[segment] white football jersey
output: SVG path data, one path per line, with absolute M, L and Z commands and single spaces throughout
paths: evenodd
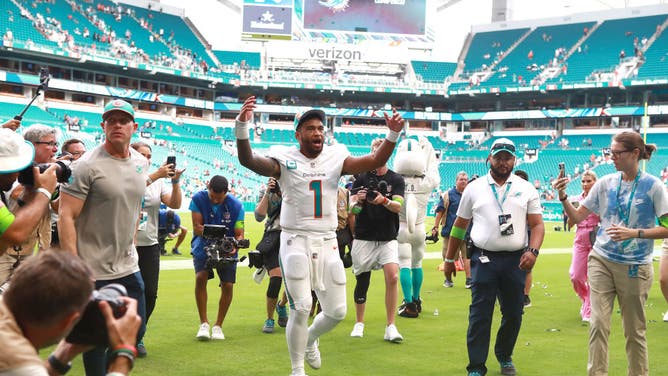
M 286 231 L 302 235 L 318 235 L 333 234 L 337 227 L 337 194 L 338 184 L 342 171 L 344 161 L 350 155 L 348 150 L 342 143 L 330 146 L 325 145 L 320 155 L 313 159 L 309 159 L 300 152 L 297 146 L 274 146 L 270 148 L 268 156 L 278 161 L 281 169 L 281 175 L 279 181 L 283 198 L 280 219 L 281 226 Z

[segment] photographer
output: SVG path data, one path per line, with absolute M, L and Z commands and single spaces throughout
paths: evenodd
M 0 285 L 7 280 L 19 259 L 33 253 L 26 251 L 21 253 L 16 251 L 15 245 L 23 244 L 30 238 L 38 224 L 48 211 L 48 205 L 56 185 L 56 176 L 55 167 L 51 167 L 40 174 L 38 167 L 32 169 L 34 183 L 32 187 L 24 192 L 20 200 L 9 200 L 3 192 L 11 190 L 17 179 L 20 171 L 31 165 L 34 157 L 34 148 L 32 144 L 26 141 L 19 135 L 8 129 L 0 129 L 0 197 L 2 201 L 0 205 Z
M 165 248 L 166 242 L 171 240 L 176 239 L 176 243 L 175 243 L 171 253 L 174 255 L 179 255 L 183 254 L 178 249 L 187 236 L 188 230 L 186 227 L 182 226 L 180 216 L 175 211 L 168 209 L 160 209 L 158 219 L 158 239 L 161 255 L 163 256 L 167 255 L 166 246 Z
M 0 341 L 5 349 L 0 355 L 0 374 L 40 376 L 63 374 L 71 367 L 70 361 L 87 348 L 83 345 L 75 345 L 61 340 L 81 317 L 82 312 L 89 302 L 93 288 L 92 276 L 90 270 L 80 258 L 64 252 L 50 251 L 41 253 L 25 261 L 16 271 L 13 277 L 12 284 L 0 299 Z M 137 305 L 135 299 L 123 298 L 126 304 L 126 311 L 121 317 L 115 318 L 108 302 L 102 301 L 98 303 L 106 324 L 110 348 L 114 349 L 111 354 L 107 371 L 111 373 L 115 372 L 125 375 L 131 370 L 134 359 L 134 340 L 141 321 L 136 311 Z M 47 360 L 41 359 L 37 350 L 50 346 L 61 341 Z
M 263 237 L 256 247 L 262 256 L 262 262 L 269 275 L 269 284 L 266 293 L 266 304 L 267 318 L 262 330 L 265 333 L 273 333 L 274 329 L 274 309 L 278 314 L 279 326 L 285 327 L 288 319 L 286 304 L 287 300 L 284 293 L 281 304 L 278 304 L 278 297 L 282 282 L 281 270 L 279 264 L 279 254 L 281 229 L 280 224 L 280 213 L 282 201 L 282 196 L 279 184 L 274 178 L 269 178 L 266 190 L 257 205 L 254 212 L 256 221 L 260 222 L 267 218 Z
M 210 245 L 211 240 L 203 238 L 204 225 L 224 225 L 227 229 L 226 236 L 241 240 L 244 236 L 244 212 L 242 203 L 236 198 L 228 194 L 228 182 L 225 177 L 217 175 L 212 177 L 207 186 L 207 190 L 199 191 L 193 195 L 189 208 L 191 212 L 193 229 L 192 250 L 193 260 L 196 276 L 195 297 L 200 320 L 200 326 L 196 337 L 201 340 L 221 340 L 225 339 L 222 329 L 222 325 L 232 300 L 233 294 L 233 288 L 236 278 L 237 262 L 222 263 L 215 266 L 216 271 L 220 279 L 221 293 L 216 321 L 210 332 L 210 327 L 207 315 L 207 280 L 213 278 L 213 267 L 207 263 L 208 254 L 205 248 Z M 238 257 L 238 250 L 234 248 L 224 256 L 232 258 L 236 261 Z
M 382 267 L 384 271 L 386 289 L 385 298 L 387 326 L 385 330 L 384 339 L 391 342 L 399 342 L 403 340 L 395 325 L 395 309 L 398 293 L 398 278 L 399 262 L 397 237 L 399 226 L 399 213 L 403 204 L 403 198 L 405 187 L 403 177 L 383 165 L 373 171 L 360 174 L 354 183 L 352 191 L 357 193 L 352 197 L 353 204 L 350 211 L 356 215 L 352 250 L 353 272 L 357 278 L 354 294 L 356 313 L 356 323 L 350 335 L 354 337 L 362 337 L 364 329 L 364 318 L 366 298 L 371 276 L 371 271 Z M 371 149 L 373 154 L 384 140 L 377 139 L 372 142 Z

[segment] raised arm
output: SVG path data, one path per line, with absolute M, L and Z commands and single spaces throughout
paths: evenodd
M 359 157 L 349 157 L 344 161 L 342 174 L 356 174 L 369 171 L 386 164 L 393 151 L 401 131 L 404 125 L 404 121 L 399 113 L 394 109 L 391 117 L 386 113 L 384 113 L 386 124 L 389 129 L 388 134 L 382 144 L 377 148 L 375 152 Z
M 237 151 L 240 164 L 261 175 L 280 178 L 280 167 L 277 161 L 273 159 L 255 154 L 253 152 L 249 140 L 250 135 L 249 132 L 250 124 L 253 117 L 253 112 L 256 107 L 256 97 L 250 96 L 244 103 L 240 112 L 235 121 L 235 134 L 237 141 Z
M 558 191 L 558 197 L 561 202 L 565 212 L 568 217 L 569 223 L 577 224 L 587 218 L 591 211 L 581 204 L 576 208 L 569 202 L 568 197 L 565 191 L 567 185 L 569 180 L 568 178 L 559 178 L 553 183 L 553 187 Z

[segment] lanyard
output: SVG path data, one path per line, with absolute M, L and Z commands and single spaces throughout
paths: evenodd
M 622 178 L 622 173 L 620 173 L 620 177 L 616 195 L 618 205 L 617 207 L 619 215 L 623 222 L 624 222 L 625 226 L 629 226 L 629 220 L 630 212 L 634 196 L 637 186 L 641 172 L 639 171 L 634 179 L 630 194 L 628 200 L 626 207 L 626 210 L 623 210 L 620 200 L 620 196 L 619 195 L 621 190 Z
M 488 180 L 489 183 L 495 197 L 495 200 L 501 211 L 502 215 L 504 211 L 502 207 L 507 197 L 511 187 L 512 182 L 506 182 L 507 186 L 501 201 L 499 201 L 499 199 L 497 191 L 495 187 L 495 183 Z

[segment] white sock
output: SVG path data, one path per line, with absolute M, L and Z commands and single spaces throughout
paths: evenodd
M 292 367 L 293 371 L 304 368 L 304 356 L 308 335 L 308 322 L 309 312 L 298 310 L 291 310 L 286 329 L 286 338 L 290 355 Z
M 322 335 L 328 332 L 334 328 L 340 321 L 331 318 L 327 316 L 322 312 L 317 314 L 308 330 L 308 341 L 307 346 L 312 346 L 315 341 Z

